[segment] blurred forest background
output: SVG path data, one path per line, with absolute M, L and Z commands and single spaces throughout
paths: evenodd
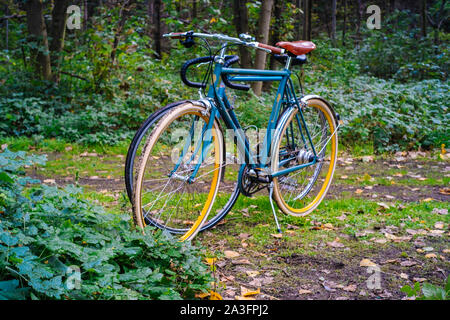
M 112 145 L 129 140 L 142 122 L 151 112 L 164 105 L 182 99 L 198 97 L 196 90 L 185 87 L 179 79 L 178 70 L 186 59 L 209 54 L 200 46 L 185 48 L 176 41 L 161 38 L 163 33 L 191 30 L 212 33 L 218 32 L 234 36 L 248 32 L 259 41 L 273 45 L 279 41 L 312 40 L 318 47 L 309 57 L 309 62 L 300 73 L 306 92 L 322 95 L 331 102 L 344 120 L 341 142 L 350 149 L 362 147 L 374 152 L 441 148 L 442 144 L 449 144 L 448 80 L 449 20 L 450 3 L 445 0 L 294 0 L 290 1 L 272 0 L 253 1 L 235 0 L 134 0 L 114 1 L 60 0 L 56 1 L 30 0 L 10 1 L 0 0 L 0 137 L 21 136 L 31 137 L 37 142 L 50 137 L 79 143 Z M 257 91 L 252 94 L 237 92 L 237 111 L 245 123 L 265 127 L 270 109 L 270 92 L 275 86 L 264 85 L 261 92 Z M 280 68 L 270 56 L 255 64 L 255 51 L 242 48 L 234 48 L 241 58 L 241 67 Z M 367 21 L 374 14 L 366 8 L 376 4 L 380 9 L 380 29 L 369 29 Z M 78 20 L 72 5 L 80 7 L 79 28 L 67 28 Z

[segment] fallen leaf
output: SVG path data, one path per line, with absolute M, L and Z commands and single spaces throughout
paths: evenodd
M 224 253 L 225 257 L 229 259 L 235 258 L 241 255 L 238 252 L 229 250 L 225 250 Z
M 428 202 L 436 200 L 430 197 L 428 198 L 426 198 L 420 201 L 424 202 Z
M 358 287 L 354 284 L 350 284 L 352 285 L 349 285 L 343 288 L 344 291 L 351 292 L 355 292 L 357 288 Z
M 430 259 L 433 258 L 437 258 L 437 255 L 433 253 L 428 253 L 430 254 L 426 254 L 425 257 L 426 258 Z
M 409 267 L 413 266 L 417 264 L 417 262 L 410 260 L 405 260 L 407 261 L 403 261 L 399 264 L 404 267 Z
M 401 273 L 400 276 L 400 278 L 404 279 L 408 279 L 410 277 L 405 273 Z
M 211 294 L 209 293 L 196 293 L 195 296 L 197 298 L 198 298 L 202 299 L 207 297 Z
M 357 194 L 359 194 L 363 193 L 363 190 L 362 189 L 358 189 L 354 192 Z
M 223 300 L 222 296 L 218 293 L 213 291 L 210 291 L 210 300 Z
M 423 282 L 427 280 L 426 278 L 420 278 L 414 277 L 413 280 L 417 282 Z
M 309 290 L 304 289 L 300 289 L 299 292 L 300 295 L 307 294 L 313 293 Z
M 327 245 L 334 248 L 340 248 L 344 247 L 344 244 L 341 243 L 339 239 L 340 238 L 336 238 L 333 242 L 327 242 Z
M 381 210 L 386 210 L 390 208 L 390 206 L 383 202 L 378 202 L 377 205 L 379 205 L 381 208 Z
M 361 160 L 364 162 L 369 163 L 367 162 L 372 162 L 374 161 L 374 157 L 369 155 L 367 156 L 363 156 Z
M 272 237 L 277 238 L 282 238 L 282 234 L 280 233 L 276 233 L 278 234 L 271 234 Z
M 442 222 L 436 222 L 434 226 L 436 229 L 443 229 L 444 227 L 444 223 Z
M 448 188 L 443 188 L 439 190 L 439 193 L 446 195 L 450 195 L 450 188 L 446 187 Z
M 57 184 L 56 183 L 55 179 L 46 179 L 42 181 L 44 182 L 43 183 L 53 184 Z
M 442 208 L 443 209 L 434 208 L 432 211 L 432 213 L 437 214 L 443 215 L 447 215 L 448 213 L 448 209 Z
M 323 229 L 326 230 L 333 230 L 334 228 L 332 224 L 331 223 L 327 223 L 323 225 Z
M 207 258 L 205 259 L 207 264 L 209 265 L 213 265 L 217 260 L 217 258 Z
M 251 277 L 255 277 L 261 273 L 258 271 L 245 271 L 247 275 Z
M 375 263 L 368 259 L 364 259 L 360 261 L 360 267 L 364 267 L 377 266 Z
M 396 263 L 400 262 L 396 259 L 391 259 L 387 260 L 381 263 L 383 264 Z
M 232 260 L 232 264 L 237 265 L 243 264 L 246 265 L 250 265 L 251 263 L 248 259 L 242 258 L 240 259 Z
M 260 288 L 259 288 L 256 290 L 251 290 L 243 286 L 241 286 L 241 296 L 243 297 L 247 297 L 260 294 Z

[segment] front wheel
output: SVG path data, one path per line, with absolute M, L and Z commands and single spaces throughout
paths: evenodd
M 210 120 L 210 116 L 203 107 L 186 103 L 173 108 L 163 116 L 147 140 L 140 158 L 135 178 L 133 197 L 133 210 L 135 223 L 141 228 L 150 225 L 180 235 L 180 240 L 191 240 L 197 233 L 205 222 L 214 204 L 223 170 L 224 150 L 222 132 L 216 119 L 213 120 L 211 129 L 207 129 Z
M 338 140 L 336 126 L 336 120 L 330 107 L 320 99 L 310 99 L 300 113 L 297 108 L 287 110 L 286 119 L 281 123 L 281 127 L 272 147 L 272 173 L 297 166 L 305 165 L 304 167 L 273 179 L 273 197 L 279 207 L 284 213 L 296 216 L 304 216 L 313 211 L 321 202 L 325 196 L 331 183 L 335 168 L 338 150 Z

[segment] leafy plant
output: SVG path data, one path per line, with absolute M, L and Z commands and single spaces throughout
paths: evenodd
M 45 163 L 45 157 L 27 156 L 22 152 L 15 153 L 5 150 L 0 157 L 0 299 L 170 299 L 193 298 L 196 292 L 208 290 L 212 278 L 206 265 L 202 263 L 198 249 L 187 243 L 181 243 L 164 232 L 154 236 L 148 229 L 144 234 L 132 229 L 130 217 L 126 215 L 107 214 L 103 208 L 80 198 L 81 189 L 70 185 L 64 189 L 42 185 L 37 181 L 24 176 L 22 167 Z
M 424 283 L 422 287 L 421 287 L 419 282 L 416 282 L 413 287 L 406 285 L 402 287 L 401 291 L 406 293 L 409 298 L 415 296 L 417 300 L 450 300 L 450 276 L 448 276 L 444 287 L 440 287 L 429 283 Z

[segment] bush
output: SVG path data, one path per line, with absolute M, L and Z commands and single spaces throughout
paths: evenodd
M 400 289 L 401 291 L 406 293 L 408 297 L 416 297 L 417 300 L 450 300 L 450 276 L 447 276 L 447 279 L 443 287 L 438 286 L 428 283 L 423 283 L 422 289 L 420 282 L 415 282 L 413 287 L 406 285 Z
M 439 147 L 443 143 L 449 146 L 450 134 L 448 125 L 450 118 L 446 101 L 449 89 L 448 83 L 444 83 L 437 80 L 426 80 L 414 83 L 402 84 L 375 78 L 363 77 L 358 77 L 349 81 L 349 86 L 336 86 L 332 88 L 325 86 L 316 86 L 313 91 L 329 99 L 344 121 L 340 134 L 343 144 L 352 145 L 358 142 L 367 143 L 372 143 L 377 152 L 392 151 L 410 149 Z
M 393 26 L 393 30 L 383 31 L 366 30 L 363 41 L 360 48 L 355 57 L 359 64 L 361 72 L 374 76 L 386 79 L 394 78 L 403 82 L 414 80 L 435 79 L 447 80 L 448 75 L 449 65 L 447 40 L 443 40 L 441 45 L 436 45 L 431 35 L 424 39 L 420 35 L 420 29 L 410 27 L 418 17 L 407 10 L 404 11 L 398 11 L 387 20 L 384 24 L 388 26 Z
M 38 181 L 23 176 L 23 167 L 45 163 L 45 158 L 36 156 L 27 156 L 22 152 L 15 153 L 5 150 L 0 157 L 0 299 L 170 299 L 193 298 L 195 293 L 209 288 L 209 283 L 212 279 L 206 265 L 202 263 L 198 249 L 187 243 L 182 243 L 164 233 L 153 236 L 147 229 L 145 234 L 130 229 L 130 216 L 107 214 L 102 208 L 80 198 L 80 189 L 70 185 L 63 190 L 38 184 Z

